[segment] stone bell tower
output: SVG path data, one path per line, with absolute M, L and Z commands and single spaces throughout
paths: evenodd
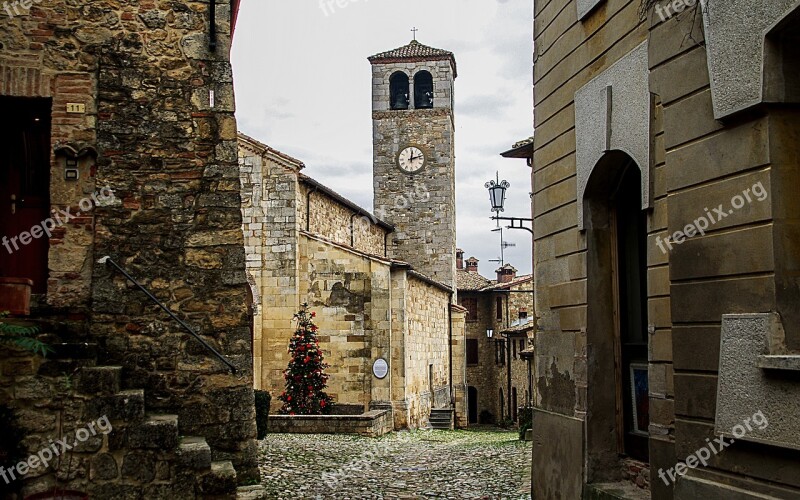
M 369 58 L 372 65 L 373 164 L 374 208 L 377 215 L 397 228 L 391 248 L 391 257 L 408 262 L 418 271 L 455 290 L 456 241 L 455 166 L 454 135 L 454 83 L 457 73 L 455 58 L 451 52 L 426 46 L 414 40 L 407 45 Z

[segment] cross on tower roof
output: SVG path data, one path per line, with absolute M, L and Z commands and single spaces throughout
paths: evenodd
M 411 31 L 412 31 L 413 35 L 413 39 L 416 40 L 416 32 L 419 31 L 416 27 L 413 27 Z

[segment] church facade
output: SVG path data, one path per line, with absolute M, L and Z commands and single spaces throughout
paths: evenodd
M 412 42 L 409 46 L 371 58 L 375 75 L 374 81 L 375 209 L 372 214 L 303 173 L 303 163 L 240 133 L 239 152 L 244 236 L 252 297 L 255 385 L 276 395 L 284 389 L 283 371 L 289 362 L 287 346 L 294 329 L 291 317 L 306 302 L 316 313 L 320 342 L 329 366 L 329 392 L 337 403 L 392 410 L 395 429 L 428 426 L 431 409 L 452 410 L 451 425 L 466 425 L 464 310 L 457 305 L 455 282 L 455 222 L 452 97 L 455 62 L 452 54 Z

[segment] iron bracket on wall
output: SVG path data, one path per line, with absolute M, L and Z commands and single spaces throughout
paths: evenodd
M 507 226 L 508 229 L 520 229 L 525 230 L 533 234 L 533 219 L 529 218 L 522 218 L 506 217 L 494 216 L 491 220 L 497 220 L 510 221 L 511 225 Z M 531 222 L 531 228 L 524 226 L 525 221 L 526 222 Z

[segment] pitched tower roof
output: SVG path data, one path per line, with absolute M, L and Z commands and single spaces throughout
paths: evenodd
M 413 62 L 437 60 L 450 60 L 453 69 L 454 77 L 457 77 L 456 61 L 453 53 L 445 50 L 431 47 L 422 44 L 416 40 L 412 40 L 409 44 L 395 49 L 377 54 L 368 58 L 372 64 L 376 64 L 392 62 Z

